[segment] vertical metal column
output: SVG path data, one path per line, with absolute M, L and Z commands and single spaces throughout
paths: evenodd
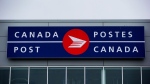
M 9 71 L 10 69 L 9 74 L 9 84 L 11 84 L 11 66 L 10 68 Z
M 103 70 L 100 72 L 102 72 L 101 76 L 102 82 L 102 84 L 106 84 L 106 79 L 105 74 L 106 74 L 103 66 Z
M 84 84 L 86 84 L 86 71 L 84 66 Z
M 48 66 L 47 68 L 47 84 L 48 84 Z
M 103 68 L 101 71 L 101 84 L 103 84 Z
M 140 67 L 141 79 L 141 84 L 142 84 L 142 67 Z
M 121 68 L 122 70 L 122 84 L 123 84 L 123 67 Z
M 67 84 L 67 68 L 66 66 L 65 78 L 65 84 Z
M 28 67 L 28 84 L 29 84 L 30 76 L 30 67 Z

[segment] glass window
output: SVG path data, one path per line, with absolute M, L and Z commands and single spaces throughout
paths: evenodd
M 141 84 L 141 79 L 140 68 L 129 68 L 125 67 L 127 68 L 123 68 L 123 84 Z
M 11 84 L 28 84 L 28 68 L 24 67 L 19 67 L 21 68 L 17 67 L 12 67 L 11 70 Z
M 84 84 L 84 68 L 80 67 L 69 67 L 71 68 L 67 68 L 67 84 Z
M 9 68 L 0 68 L 0 84 L 9 84 Z
M 122 68 L 120 67 L 121 68 L 117 67 L 119 68 L 112 67 L 114 68 L 104 68 L 105 72 L 105 73 L 106 82 L 105 80 L 106 84 L 122 84 Z
M 66 68 L 55 68 L 53 67 L 52 69 L 52 67 L 48 69 L 48 84 L 65 84 L 65 74 Z
M 30 76 L 29 83 L 32 84 L 47 84 L 47 68 L 45 67 L 41 67 L 37 68 L 35 67 L 31 67 L 30 70 Z
M 142 67 L 142 84 L 150 84 L 150 67 L 148 68 L 144 67 L 143 69 Z
M 87 68 L 86 69 L 86 84 L 101 84 L 101 78 L 102 68 L 92 68 L 94 67 L 90 68 L 91 67 Z

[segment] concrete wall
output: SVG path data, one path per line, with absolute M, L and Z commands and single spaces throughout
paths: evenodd
M 73 66 L 85 66 L 83 65 L 90 66 L 127 66 L 149 66 L 150 64 L 150 20 L 110 20 L 90 21 L 41 21 L 43 20 L 34 21 L 30 20 L 32 21 L 12 21 L 8 20 L 10 21 L 0 21 L 0 66 L 46 66 L 50 65 L 51 66 L 66 66 L 64 65 Z M 98 60 L 94 59 L 90 60 L 91 59 L 85 60 L 82 59 L 78 60 L 64 60 L 58 59 L 60 60 L 52 59 L 23 59 L 17 60 L 8 59 L 7 56 L 7 38 L 8 26 L 144 26 L 145 28 L 145 38 L 146 44 L 145 42 L 146 55 L 144 59 L 96 59 Z

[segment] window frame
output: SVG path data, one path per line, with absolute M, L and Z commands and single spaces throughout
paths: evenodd
M 146 68 L 150 68 L 150 66 L 0 66 L 0 68 L 5 68 L 5 67 L 9 68 L 9 84 L 12 84 L 10 83 L 11 79 L 11 68 L 14 67 L 19 67 L 19 68 L 23 67 L 27 67 L 28 69 L 28 84 L 29 84 L 30 71 L 30 67 L 46 67 L 47 69 L 47 84 L 48 84 L 48 68 L 51 67 L 65 67 L 66 72 L 65 70 L 66 74 L 65 75 L 65 84 L 67 84 L 67 68 L 70 67 L 80 67 L 84 68 L 84 84 L 86 84 L 86 76 L 85 72 L 86 72 L 85 68 L 90 67 L 98 67 L 103 68 L 103 76 L 104 74 L 104 68 L 106 67 L 110 68 L 108 67 L 120 67 L 122 70 L 122 84 L 123 84 L 123 68 L 125 67 L 129 67 L 134 68 L 135 67 L 140 68 L 140 70 L 141 76 L 140 74 L 141 78 L 141 84 L 142 84 L 142 72 L 143 68 L 148 67 Z M 103 84 L 105 84 L 104 80 L 105 81 L 104 77 L 102 81 L 103 81 Z

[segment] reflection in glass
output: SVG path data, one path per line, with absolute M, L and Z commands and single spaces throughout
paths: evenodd
M 24 67 L 19 67 L 21 68 L 16 67 L 12 67 L 11 70 L 11 84 L 28 84 L 28 68 Z
M 129 68 L 125 67 L 127 68 L 123 68 L 123 84 L 141 84 L 141 77 L 140 72 L 140 68 Z
M 90 68 L 86 68 L 86 84 L 101 84 L 101 74 L 102 68 L 92 68 L 88 67 Z
M 0 68 L 0 84 L 9 84 L 9 68 Z
M 35 68 L 30 68 L 30 78 L 29 83 L 32 84 L 47 84 L 47 68 L 38 67 L 40 68 L 33 67 Z
M 69 67 L 71 68 L 67 68 L 67 84 L 84 84 L 84 68 L 80 67 L 82 68 L 78 67 Z
M 48 84 L 65 84 L 65 73 L 66 69 L 64 68 L 56 68 L 52 67 L 48 69 Z
M 106 84 L 122 84 L 122 69 L 121 68 L 117 68 L 113 67 L 114 68 L 104 68 L 106 76 Z
M 146 67 L 142 69 L 142 84 L 150 84 L 150 68 L 147 67 L 146 69 Z

